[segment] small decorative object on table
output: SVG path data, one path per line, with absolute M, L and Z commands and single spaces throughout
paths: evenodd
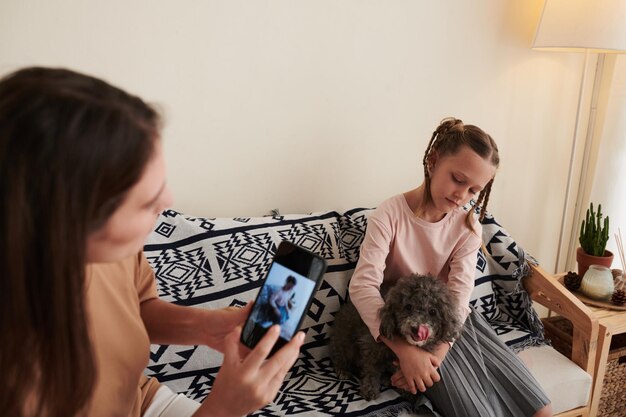
M 599 265 L 591 265 L 585 273 L 581 281 L 580 290 L 583 294 L 593 299 L 600 300 L 608 300 L 612 295 L 614 291 L 614 287 L 613 276 L 611 272 L 607 267 Z
M 626 304 L 626 292 L 622 289 L 617 289 L 613 294 L 611 300 L 613 304 L 620 306 Z
M 570 271 L 565 275 L 564 279 L 564 283 L 567 289 L 571 291 L 575 291 L 579 290 L 581 283 L 581 278 L 576 272 Z
M 615 290 L 611 298 L 611 302 L 616 305 L 621 306 L 626 304 L 626 298 L 625 283 L 623 278 L 623 274 L 622 270 L 613 270 L 614 282 L 614 286 Z M 626 268 L 626 262 L 622 242 L 621 231 L 618 227 L 618 234 L 615 234 L 616 241 L 620 258 L 622 264 L 622 268 Z

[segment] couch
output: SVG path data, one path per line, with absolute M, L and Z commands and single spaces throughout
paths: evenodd
M 394 415 L 413 410 L 416 405 L 404 400 L 392 389 L 384 387 L 379 399 L 369 402 L 360 397 L 356 380 L 341 381 L 336 378 L 328 354 L 328 331 L 341 304 L 346 300 L 347 286 L 359 256 L 359 251 L 371 209 L 356 208 L 342 213 L 332 211 L 302 215 L 278 215 L 249 218 L 210 218 L 192 217 L 170 210 L 162 213 L 144 248 L 145 254 L 155 273 L 160 297 L 177 304 L 207 308 L 241 306 L 254 298 L 280 241 L 288 240 L 319 254 L 328 261 L 328 269 L 303 324 L 306 338 L 298 360 L 287 376 L 275 401 L 252 415 L 265 416 L 316 416 L 325 415 L 368 416 Z M 555 279 L 540 268 L 489 214 L 483 222 L 483 249 L 478 254 L 475 286 L 471 305 L 488 320 L 498 335 L 522 357 L 553 402 L 554 411 L 562 416 L 586 416 L 589 409 L 595 343 L 598 326 L 584 305 L 562 289 Z M 153 345 L 146 374 L 157 378 L 175 391 L 200 401 L 209 393 L 221 362 L 221 355 L 203 346 Z M 544 337 L 542 322 L 533 308 L 533 298 L 575 322 L 573 358 L 566 358 L 552 348 Z

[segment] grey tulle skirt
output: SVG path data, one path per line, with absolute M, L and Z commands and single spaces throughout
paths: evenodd
M 462 335 L 454 344 L 440 367 L 441 380 L 426 391 L 426 395 L 436 410 L 445 417 L 530 417 L 550 402 L 537 382 L 517 355 L 498 339 L 494 331 L 480 314 L 472 311 L 466 320 Z

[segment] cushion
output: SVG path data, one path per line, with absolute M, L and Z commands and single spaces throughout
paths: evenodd
M 536 262 L 532 257 L 528 256 L 503 227 L 496 222 L 492 215 L 487 214 L 482 222 L 482 237 L 484 245 L 478 254 L 475 284 L 470 303 L 490 324 L 500 339 L 517 352 L 531 346 L 538 346 L 546 344 L 543 325 L 532 305 L 532 300 L 522 285 L 522 278 L 526 276 L 529 271 L 527 261 Z
M 572 361 L 551 347 L 546 345 L 531 347 L 518 354 L 530 370 L 552 402 L 553 413 L 556 414 L 583 406 L 587 404 L 592 385 L 592 377 Z

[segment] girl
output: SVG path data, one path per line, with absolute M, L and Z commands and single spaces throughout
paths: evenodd
M 296 359 L 304 334 L 300 334 L 270 359 L 265 360 L 280 332 L 275 325 L 253 351 L 247 353 L 238 343 L 242 325 L 250 308 L 211 311 L 177 306 L 157 299 L 154 275 L 142 254 L 143 242 L 152 229 L 158 214 L 172 203 L 166 180 L 157 113 L 140 99 L 95 78 L 62 69 L 30 68 L 15 72 L 0 81 L 0 286 L 6 294 L 0 306 L 0 368 L 3 372 L 0 405 L 3 415 L 22 417 L 119 416 L 240 416 L 259 408 L 273 399 L 286 373 Z M 224 361 L 208 397 L 201 406 L 142 375 L 148 361 L 150 343 L 205 345 L 224 352 Z
M 552 416 L 549 400 L 517 356 L 502 343 L 480 315 L 470 310 L 469 301 L 473 287 L 477 254 L 481 244 L 481 225 L 471 212 L 467 213 L 461 208 L 473 198 L 480 209 L 480 220 L 484 216 L 499 159 L 497 146 L 491 137 L 476 126 L 463 124 L 461 120 L 451 118 L 443 120 L 434 132 L 423 158 L 424 182 L 417 188 L 386 200 L 370 216 L 358 263 L 349 287 L 350 297 L 374 338 L 388 345 L 397 356 L 400 368 L 392 378 L 392 385 L 414 393 L 422 391 L 445 417 L 512 417 Z M 465 323 L 462 336 L 455 344 L 441 343 L 432 354 L 401 339 L 388 340 L 380 335 L 378 311 L 384 303 L 381 294 L 399 278 L 413 273 L 435 275 L 445 282 L 458 301 L 459 307 L 458 315 Z

